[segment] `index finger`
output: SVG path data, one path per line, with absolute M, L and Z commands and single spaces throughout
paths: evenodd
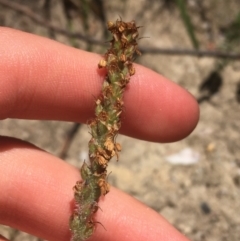
M 104 71 L 97 70 L 97 64 L 101 58 L 99 55 L 75 49 L 45 38 L 22 32 L 6 28 L 0 28 L 1 33 L 0 38 L 0 88 L 1 92 L 0 99 L 0 119 L 9 118 L 65 120 L 66 121 L 85 122 L 94 116 L 94 99 L 99 95 L 101 88 L 101 84 L 105 74 Z M 194 98 L 186 91 L 177 85 L 154 72 L 146 68 L 135 64 L 136 73 L 132 78 L 124 98 L 125 102 L 125 110 L 122 118 L 123 122 L 122 129 L 122 133 L 141 139 L 159 142 L 164 142 L 175 141 L 181 139 L 190 133 L 196 125 L 198 120 L 199 112 L 198 106 Z

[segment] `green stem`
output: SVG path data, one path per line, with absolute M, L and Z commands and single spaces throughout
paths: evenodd
M 70 220 L 70 227 L 73 236 L 72 241 L 82 241 L 88 239 L 93 233 L 95 225 L 94 219 L 94 215 L 98 209 L 97 203 L 102 195 L 106 195 L 109 191 L 109 185 L 106 180 L 107 176 L 107 169 L 108 163 L 114 155 L 118 158 L 118 153 L 121 149 L 121 145 L 115 142 L 116 135 L 118 134 L 121 124 L 120 118 L 123 107 L 123 96 L 124 90 L 130 79 L 135 72 L 132 61 L 135 53 L 140 54 L 137 48 L 138 29 L 134 21 L 130 22 L 124 22 L 121 20 L 117 20 L 116 23 L 108 22 L 108 30 L 112 33 L 113 37 L 111 41 L 111 47 L 107 52 L 99 64 L 99 68 L 106 68 L 107 72 L 100 95 L 96 102 L 95 119 L 91 120 L 89 124 L 92 138 L 89 142 L 89 152 L 90 166 L 84 163 L 81 170 L 82 181 L 77 182 L 74 188 L 74 195 L 76 206 L 73 214 Z

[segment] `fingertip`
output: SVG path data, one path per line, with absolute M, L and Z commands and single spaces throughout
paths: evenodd
M 155 72 L 141 66 L 136 65 L 136 76 L 133 77 L 130 87 L 127 91 L 125 98 L 127 104 L 125 113 L 126 117 L 123 120 L 123 133 L 132 136 L 134 136 L 140 139 L 150 140 L 156 142 L 171 142 L 179 140 L 190 134 L 196 126 L 199 118 L 199 109 L 198 104 L 193 96 L 187 91 L 178 85 Z M 132 118 L 133 121 L 124 123 L 124 121 Z
M 112 187 L 110 191 L 99 203 L 103 212 L 99 211 L 96 216 L 96 220 L 101 220 L 107 230 L 106 232 L 101 226 L 97 227 L 96 231 L 93 236 L 90 240 L 109 241 L 120 241 L 124 240 L 135 241 L 146 241 L 144 240 L 153 241 L 157 240 L 172 241 L 172 240 L 179 241 L 188 241 L 188 239 L 178 231 L 162 217 L 155 211 L 148 207 L 143 204 L 132 197 Z

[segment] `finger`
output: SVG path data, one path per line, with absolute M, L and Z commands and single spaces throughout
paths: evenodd
M 70 240 L 70 234 L 68 226 L 68 221 L 73 208 L 73 193 L 72 188 L 77 180 L 79 180 L 79 173 L 75 168 L 60 160 L 23 142 L 3 137 L 0 140 L 0 168 L 2 172 L 0 176 L 0 222 L 2 223 L 51 241 L 65 241 Z M 100 200 L 99 205 L 103 211 L 97 211 L 96 220 L 102 223 L 107 230 L 106 232 L 100 225 L 97 227 L 93 236 L 90 240 L 107 241 L 121 241 L 125 240 L 130 241 L 149 241 L 164 240 L 187 241 L 187 239 L 176 230 L 165 220 L 152 210 L 120 191 L 112 187 L 110 193 Z
M 10 241 L 1 235 L 0 236 L 0 241 Z
M 94 116 L 94 101 L 99 94 L 101 89 L 101 84 L 105 75 L 104 70 L 97 70 L 97 64 L 100 59 L 99 55 L 94 54 L 72 48 L 61 44 L 51 40 L 18 31 L 5 28 L 1 28 L 0 43 L 0 50 L 1 54 L 0 63 L 0 87 L 1 91 L 0 100 L 0 118 L 49 119 L 81 122 L 85 122 Z M 122 117 L 123 121 L 122 133 L 145 140 L 166 142 L 179 140 L 189 134 L 194 128 L 198 120 L 198 105 L 192 96 L 186 91 L 177 85 L 154 72 L 136 64 L 136 74 L 133 76 L 125 95 L 125 110 Z

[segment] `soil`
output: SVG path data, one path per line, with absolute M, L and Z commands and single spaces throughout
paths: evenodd
M 177 228 L 193 241 L 240 241 L 240 235 L 240 99 L 239 95 L 240 83 L 240 61 L 230 62 L 221 70 L 216 69 L 221 60 L 206 57 L 172 56 L 144 54 L 138 62 L 160 73 L 185 88 L 193 94 L 199 102 L 201 111 L 199 124 L 193 132 L 184 140 L 175 143 L 163 144 L 146 142 L 119 135 L 118 140 L 122 145 L 123 150 L 119 163 L 112 162 L 108 170 L 113 172 L 109 177 L 110 184 L 128 193 L 158 212 Z M 133 1 L 117 1 L 104 0 L 106 19 L 115 20 L 120 16 L 124 19 L 129 20 L 135 19 L 138 24 L 145 26 L 141 30 L 141 35 L 148 38 L 140 40 L 140 46 L 171 48 L 192 48 L 191 42 L 181 19 L 180 14 L 173 1 Z M 192 0 L 187 2 L 202 50 L 222 46 L 224 42 L 224 33 L 220 30 L 230 25 L 240 8 L 239 0 L 218 1 L 214 0 L 203 0 L 201 9 L 197 0 Z M 19 138 L 30 142 L 55 155 L 60 156 L 68 134 L 74 124 L 54 121 L 20 120 L 7 119 L 2 121 L 0 125 L 0 134 Z M 79 48 L 90 48 L 84 42 L 73 40 L 61 35 L 49 32 L 46 28 L 35 23 L 27 17 L 15 11 L 5 7 L 0 8 L 0 24 L 52 38 L 69 45 L 75 44 Z M 81 124 L 66 154 L 65 160 L 73 165 L 80 167 L 83 161 L 87 156 L 87 143 L 89 139 L 88 128 Z M 197 162 L 188 165 L 168 163 L 167 157 L 180 152 L 186 148 L 190 148 L 199 158 Z M 52 0 L 51 21 L 58 26 L 66 26 L 67 22 L 61 2 Z M 88 20 L 89 24 L 88 34 L 98 39 L 103 39 L 102 23 L 99 15 L 89 14 Z M 37 240 L 36 237 L 1 226 L 0 233 L 13 240 Z M 43 5 L 44 1 L 39 0 L 33 1 L 21 0 L 15 1 L 29 7 L 44 17 Z M 73 25 L 75 30 L 85 32 L 84 28 L 79 28 L 79 22 L 85 19 L 74 18 Z M 103 52 L 101 47 L 91 46 L 92 51 Z

